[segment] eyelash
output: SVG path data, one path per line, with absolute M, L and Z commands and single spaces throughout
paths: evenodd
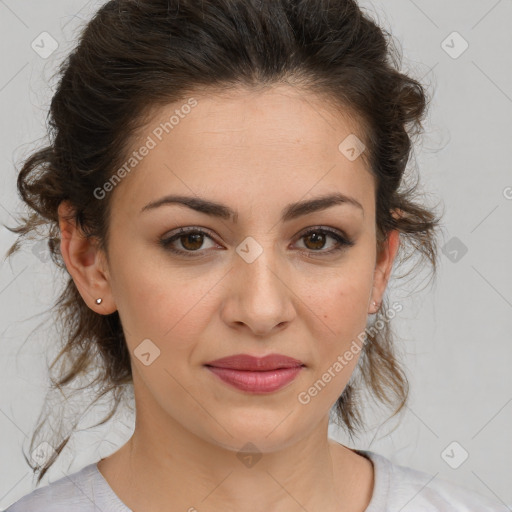
M 317 250 L 319 251 L 310 250 L 308 251 L 314 254 L 318 253 L 323 256 L 328 256 L 355 245 L 354 241 L 342 235 L 336 231 L 325 227 L 314 227 L 302 234 L 299 238 L 299 240 L 313 233 L 321 233 L 329 235 L 337 241 L 338 245 L 333 249 L 327 251 Z M 201 251 L 186 251 L 174 248 L 170 245 L 175 241 L 185 235 L 192 234 L 201 234 L 206 236 L 214 241 L 212 237 L 205 231 L 194 227 L 188 228 L 179 228 L 179 232 L 169 237 L 160 239 L 159 243 L 164 249 L 176 254 L 192 258 L 200 258 L 205 256 L 193 254 Z

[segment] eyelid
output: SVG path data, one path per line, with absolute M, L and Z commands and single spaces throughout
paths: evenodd
M 348 236 L 348 235 L 344 230 L 323 225 L 317 225 L 306 228 L 300 232 L 297 238 L 301 238 L 311 232 L 317 231 L 321 231 L 326 232 L 330 234 L 344 239 L 348 243 L 353 243 L 352 238 Z
M 317 257 L 327 256 L 342 252 L 343 250 L 355 245 L 355 240 L 347 235 L 345 231 L 340 229 L 322 225 L 314 225 L 303 229 L 296 237 L 296 241 L 300 240 L 312 232 L 322 232 L 335 239 L 337 246 L 329 250 L 314 250 L 300 249 L 299 252 L 304 253 L 311 257 Z M 211 251 L 211 249 L 207 250 L 188 251 L 181 249 L 174 249 L 171 245 L 182 236 L 191 233 L 203 234 L 217 244 L 216 238 L 209 229 L 197 226 L 188 226 L 177 228 L 172 231 L 170 235 L 159 238 L 158 242 L 164 249 L 179 255 L 191 258 L 197 258 L 206 257 Z
M 182 236 L 186 235 L 190 233 L 195 233 L 204 234 L 214 242 L 218 244 L 216 240 L 216 235 L 211 231 L 207 228 L 196 226 L 186 226 L 177 228 L 159 238 L 157 241 L 165 247 L 165 244 L 178 239 Z M 192 253 L 192 250 L 187 252 Z

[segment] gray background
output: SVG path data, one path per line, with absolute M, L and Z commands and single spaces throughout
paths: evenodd
M 512 134 L 512 1 L 384 0 L 359 3 L 372 11 L 403 47 L 404 68 L 435 91 L 422 145 L 416 147 L 414 158 L 420 170 L 426 194 L 442 199 L 446 209 L 440 271 L 436 285 L 413 294 L 408 292 L 424 288 L 420 281 L 391 285 L 389 297 L 405 306 L 395 321 L 411 384 L 411 402 L 401 418 L 382 424 L 385 416 L 376 416 L 367 433 L 351 446 L 378 451 L 393 461 L 463 485 L 512 506 L 512 371 L 512 268 L 512 179 L 510 153 Z M 13 226 L 12 213 L 21 211 L 15 188 L 15 167 L 29 152 L 44 142 L 46 115 L 55 81 L 51 76 L 71 47 L 80 27 L 102 2 L 78 0 L 0 0 L 0 31 L 3 51 L 0 78 L 1 130 L 0 221 Z M 47 350 L 51 345 L 51 322 L 38 326 L 56 295 L 61 279 L 51 263 L 37 256 L 37 248 L 28 244 L 19 256 L 0 267 L 0 390 L 0 510 L 31 490 L 34 482 L 20 450 L 27 443 L 45 395 Z M 130 437 L 131 430 L 117 423 L 79 433 L 42 482 L 53 481 L 113 451 Z M 30 46 L 45 30 L 60 44 L 57 50 L 45 59 Z M 3 227 L 0 231 L 0 248 L 3 254 L 16 238 Z M 348 440 L 333 428 L 330 434 L 348 445 Z M 465 449 L 468 459 L 455 468 L 462 456 Z M 470 46 L 460 55 L 465 40 Z

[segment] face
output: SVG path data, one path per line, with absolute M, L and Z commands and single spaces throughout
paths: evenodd
M 374 180 L 361 157 L 349 160 L 337 147 L 351 133 L 363 140 L 363 134 L 343 116 L 333 114 L 319 97 L 303 96 L 285 86 L 262 92 L 237 91 L 225 96 L 193 96 L 197 103 L 189 109 L 175 103 L 156 112 L 132 148 L 151 147 L 111 192 L 112 208 L 104 289 L 92 291 L 85 279 L 76 280 L 85 298 L 104 296 L 103 306 L 91 305 L 99 313 L 103 307 L 119 311 L 131 357 L 138 415 L 146 415 L 159 425 L 187 431 L 210 443 L 237 451 L 250 440 L 266 453 L 303 438 L 319 424 L 345 388 L 360 354 L 339 364 L 341 357 L 365 329 L 372 301 L 382 299 L 394 253 L 390 245 L 377 255 L 376 244 Z M 227 382 L 205 364 L 238 353 L 259 357 L 278 353 L 303 363 L 297 371 L 278 372 L 296 376 L 276 389 L 262 388 L 244 390 Z M 162 200 L 168 196 L 181 196 L 196 201 L 188 205 Z M 167 133 L 161 126 L 179 109 L 178 121 Z M 342 199 L 303 207 L 305 202 L 338 195 Z M 325 384 L 315 393 L 307 392 L 320 378 Z

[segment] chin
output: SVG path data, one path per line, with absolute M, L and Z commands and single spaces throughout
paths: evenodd
M 218 424 L 210 432 L 210 436 L 214 432 L 219 435 L 213 435 L 212 442 L 225 449 L 237 452 L 241 451 L 249 442 L 256 447 L 255 452 L 268 453 L 278 451 L 296 442 L 307 435 L 306 431 L 302 432 L 297 430 L 299 422 L 294 417 L 294 413 L 290 414 L 291 408 L 285 408 L 281 407 L 279 411 L 257 411 L 253 409 L 245 412 L 235 411 L 231 414 L 222 414 L 221 428 Z

